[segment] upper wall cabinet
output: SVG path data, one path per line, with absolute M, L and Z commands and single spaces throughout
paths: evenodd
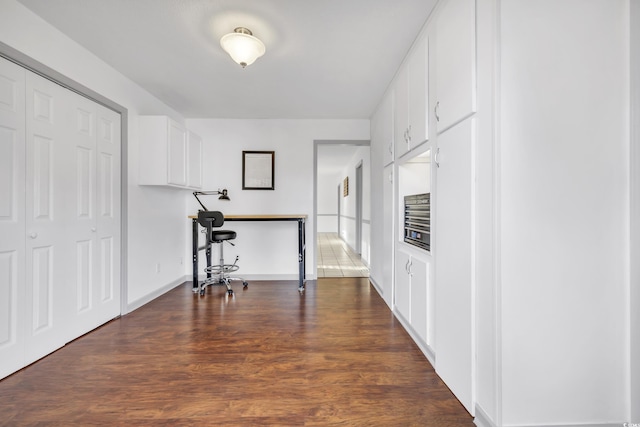
M 140 136 L 140 168 L 139 185 L 162 185 L 179 188 L 201 188 L 202 178 L 202 139 L 194 133 L 187 131 L 185 127 L 171 118 L 164 116 L 141 116 L 139 120 Z
M 428 89 L 428 76 L 427 57 L 428 44 L 426 35 L 417 41 L 400 71 L 396 79 L 394 88 L 395 92 L 394 136 L 395 142 L 395 157 L 398 158 L 428 139 L 428 118 L 427 111 Z
M 202 138 L 198 135 L 188 130 L 187 135 L 187 186 L 191 188 L 202 188 Z
M 464 119 L 476 111 L 476 51 L 475 0 L 447 0 L 438 14 L 436 20 L 436 34 L 435 49 L 431 49 L 435 57 L 436 87 L 436 103 L 434 107 L 437 124 L 437 132 L 440 133 Z
M 372 116 L 371 121 L 371 129 L 372 147 L 375 143 L 380 150 L 382 156 L 383 166 L 387 166 L 394 161 L 393 129 L 393 91 L 388 91 L 385 96 Z

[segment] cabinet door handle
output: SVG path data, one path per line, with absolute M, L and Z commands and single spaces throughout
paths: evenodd
M 29 235 L 30 238 L 32 239 L 36 239 L 38 237 L 38 233 L 36 232 L 31 232 Z
M 408 140 L 407 142 L 410 143 L 412 138 L 411 135 L 411 126 L 410 124 L 407 130 L 407 134 Z
M 391 155 L 393 155 L 393 145 L 391 142 L 388 147 L 388 150 Z
M 409 261 L 408 269 L 408 273 L 411 277 L 412 275 L 412 261 Z
M 440 121 L 439 114 L 439 105 L 440 105 L 439 101 L 437 101 L 434 109 L 434 113 L 436 118 L 437 123 L 438 122 Z
M 437 169 L 438 168 L 440 167 L 439 160 L 439 156 L 440 148 L 438 147 L 434 156 L 434 161 L 436 165 Z
M 409 268 L 410 260 L 407 260 L 407 263 L 405 265 L 405 271 L 408 273 L 406 274 L 410 274 Z

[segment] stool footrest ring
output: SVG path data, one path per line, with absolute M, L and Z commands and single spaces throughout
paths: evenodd
M 222 265 L 216 265 L 204 268 L 205 273 L 217 274 L 224 273 L 224 274 L 234 272 L 238 270 L 240 266 L 233 264 L 226 264 Z

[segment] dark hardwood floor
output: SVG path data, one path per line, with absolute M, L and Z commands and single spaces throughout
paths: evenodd
M 88 426 L 115 425 L 290 426 L 473 426 L 472 418 L 437 376 L 431 366 L 365 278 L 340 278 L 308 282 L 306 293 L 299 295 L 296 282 L 252 282 L 244 292 L 241 285 L 235 284 L 236 296 L 229 299 L 221 287 L 210 288 L 204 297 L 192 294 L 190 283 L 184 284 L 132 313 L 109 323 L 69 344 L 51 355 L 0 381 L 0 425 L 14 426 L 33 425 Z

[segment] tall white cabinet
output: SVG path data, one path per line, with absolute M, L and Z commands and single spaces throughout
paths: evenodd
M 434 140 L 437 154 L 436 158 L 434 234 L 434 257 L 436 308 L 435 330 L 436 342 L 436 371 L 469 412 L 474 414 L 475 399 L 474 392 L 475 375 L 474 354 L 475 332 L 474 314 L 473 247 L 474 238 L 473 215 L 475 164 L 473 153 L 475 149 L 476 75 L 476 0 L 447 0 L 442 3 L 435 18 L 435 30 L 429 39 L 435 44 L 430 61 L 435 70 L 433 78 L 435 97 L 434 116 L 436 123 L 436 133 Z
M 473 393 L 473 363 L 474 321 L 472 254 L 473 231 L 472 227 L 473 175 L 472 149 L 474 130 L 473 119 L 467 119 L 438 136 L 438 159 L 435 212 L 435 240 L 434 244 L 436 296 L 437 305 L 435 321 L 437 342 L 436 349 L 436 371 L 467 409 L 472 411 Z
M 474 267 L 473 258 L 474 226 L 476 115 L 476 0 L 442 0 L 437 6 L 406 58 L 372 120 L 372 129 L 381 129 L 379 110 L 383 111 L 390 93 L 394 96 L 393 106 L 395 151 L 394 163 L 382 169 L 383 176 L 394 175 L 395 181 L 389 190 L 383 191 L 383 207 L 385 211 L 391 193 L 392 215 L 383 215 L 383 253 L 394 252 L 393 280 L 382 274 L 383 282 L 391 282 L 393 290 L 392 306 L 396 315 L 433 365 L 442 379 L 471 414 L 475 411 L 475 380 Z M 431 246 L 429 252 L 403 242 L 404 195 L 431 193 Z
M 639 420 L 638 364 L 634 317 L 629 314 L 636 306 L 633 249 L 629 250 L 629 224 L 634 224 L 633 190 L 637 177 L 637 160 L 633 119 L 637 114 L 634 71 L 638 68 L 639 6 L 624 0 L 557 0 L 552 2 L 473 0 L 439 0 L 423 31 L 428 37 L 428 101 L 432 178 L 432 228 L 431 263 L 428 267 L 426 303 L 418 275 L 410 273 L 414 254 L 396 239 L 395 313 L 421 349 L 422 310 L 435 314 L 435 322 L 427 316 L 427 338 L 437 373 L 474 418 L 478 426 L 630 425 Z M 406 154 L 396 155 L 394 167 L 397 173 L 412 154 L 411 146 Z M 404 86 L 400 70 L 391 90 Z M 377 199 L 371 208 L 382 209 L 383 197 Z M 398 214 L 401 190 L 393 200 Z M 372 232 L 386 232 L 383 224 Z M 387 175 L 382 167 L 372 173 Z
M 38 359 L 120 314 L 120 115 L 15 64 L 0 58 L 0 141 L 2 180 L 0 187 L 0 358 L 0 379 Z

